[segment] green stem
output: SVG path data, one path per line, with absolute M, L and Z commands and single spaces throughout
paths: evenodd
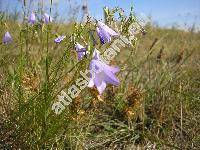
M 22 31 L 20 31 L 20 58 L 19 71 L 18 86 L 19 101 L 19 111 L 21 111 L 22 101 L 23 95 L 21 81 L 22 83 L 22 76 L 23 72 L 22 74 L 23 70 L 23 46 L 22 35 Z
M 45 120 L 45 127 L 46 125 L 46 121 L 47 115 L 46 117 L 47 107 L 47 101 L 49 93 L 49 26 L 47 26 L 47 40 L 46 55 L 46 63 L 45 61 L 46 65 L 45 63 L 46 67 L 46 70 L 45 81 L 46 79 L 45 84 L 45 105 L 44 103 L 45 111 L 45 117 L 44 122 Z

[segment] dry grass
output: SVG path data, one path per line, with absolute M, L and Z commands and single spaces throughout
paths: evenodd
M 187 32 L 175 29 L 166 29 L 156 28 L 149 25 L 146 27 L 147 35 L 137 35 L 138 40 L 134 48 L 126 48 L 121 50 L 121 52 L 112 63 L 121 67 L 121 71 L 118 75 L 121 82 L 119 87 L 109 86 L 103 96 L 100 98 L 97 93 L 96 89 L 85 89 L 60 116 L 56 116 L 51 109 L 51 104 L 57 100 L 57 96 L 61 89 L 67 89 L 79 75 L 79 71 L 87 66 L 89 60 L 85 59 L 77 65 L 76 54 L 73 50 L 73 44 L 69 42 L 68 38 L 59 45 L 54 44 L 55 33 L 64 34 L 68 37 L 74 29 L 71 25 L 55 24 L 49 26 L 49 30 L 46 26 L 37 25 L 33 27 L 28 27 L 24 25 L 11 22 L 6 22 L 7 25 L 14 38 L 14 42 L 9 45 L 0 45 L 1 52 L 0 63 L 0 79 L 1 84 L 0 89 L 0 119 L 0 149 L 7 149 L 106 149 L 136 149 L 136 147 L 143 149 L 147 148 L 158 149 L 200 149 L 200 130 L 199 126 L 200 122 L 200 55 L 200 33 Z M 0 31 L 1 38 L 6 30 L 5 24 L 1 20 Z M 89 38 L 87 34 L 88 28 L 86 28 L 85 39 L 87 42 Z M 46 74 L 46 64 L 49 67 L 48 74 Z M 84 42 L 78 36 L 76 40 Z M 45 55 L 48 48 L 48 57 Z M 64 59 L 61 58 L 64 53 Z

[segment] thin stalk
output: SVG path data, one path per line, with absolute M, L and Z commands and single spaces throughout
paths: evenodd
M 45 85 L 44 90 L 45 88 L 44 92 L 45 90 L 44 95 L 44 101 L 43 106 L 44 110 L 43 114 L 44 112 L 43 125 L 42 137 L 45 137 L 47 126 L 47 112 L 48 106 L 49 90 L 49 25 L 47 25 L 47 33 L 46 37 L 47 35 L 46 39 L 47 37 L 46 44 L 46 52 L 45 67 Z M 46 147 L 46 143 L 43 143 L 42 147 L 44 148 Z
M 46 117 L 47 107 L 47 101 L 49 93 L 49 26 L 47 26 L 47 41 L 46 54 L 45 69 L 45 98 L 44 103 L 45 103 L 44 105 L 45 109 L 44 107 L 45 111 L 45 116 L 44 121 L 45 127 L 46 125 L 46 121 L 47 115 Z
M 182 99 L 180 103 L 181 107 L 181 149 L 183 149 L 183 128 L 182 130 L 183 122 L 183 118 L 182 105 Z
M 22 101 L 23 97 L 22 86 L 21 84 L 23 71 L 23 46 L 22 35 L 22 31 L 20 31 L 20 58 L 19 71 L 18 86 L 19 98 L 18 103 L 19 101 L 19 111 L 21 111 Z
M 180 107 L 181 111 L 180 109 L 181 113 L 180 116 L 181 114 L 181 119 L 180 117 L 181 121 L 180 119 L 181 123 L 181 149 L 183 149 L 183 108 L 182 110 L 183 105 L 182 98 L 180 101 L 180 105 L 181 109 Z M 182 93 L 182 87 L 180 84 L 180 93 Z M 180 95 L 179 93 L 179 97 L 182 97 Z

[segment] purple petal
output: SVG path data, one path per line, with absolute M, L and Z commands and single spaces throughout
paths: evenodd
M 12 38 L 9 32 L 6 32 L 3 38 L 3 42 L 4 44 L 8 44 L 8 43 L 12 42 Z
M 90 70 L 94 72 L 95 74 L 94 78 L 91 78 L 88 86 L 91 87 L 96 86 L 100 94 L 104 91 L 106 87 L 106 83 L 109 83 L 113 85 L 118 85 L 120 82 L 117 78 L 115 74 L 115 73 L 119 72 L 119 68 L 117 68 L 109 66 L 101 61 L 99 60 L 93 59 L 90 63 Z
M 108 43 L 111 42 L 111 35 L 107 32 L 104 30 L 102 30 L 104 37 Z
M 44 21 L 47 25 L 48 23 L 53 21 L 53 18 L 46 13 L 45 13 L 43 17 L 44 17 Z
M 92 60 L 90 64 L 90 70 L 98 74 L 99 73 L 103 71 L 104 70 L 104 66 L 102 62 L 98 60 Z
M 101 85 L 103 80 L 99 75 L 100 74 L 96 74 L 95 78 L 94 79 L 94 83 L 96 87 L 100 86 Z
M 120 34 L 117 33 L 109 27 L 103 23 L 99 21 L 98 20 L 98 24 L 99 28 L 105 31 L 111 35 L 113 36 L 117 36 Z
M 88 87 L 93 87 L 94 85 L 94 79 L 92 78 L 91 77 L 88 85 Z
M 113 30 L 103 23 L 99 21 L 97 24 L 97 26 L 98 26 L 96 30 L 97 30 L 97 33 L 99 37 L 102 44 L 105 44 L 107 42 L 111 42 L 111 36 L 118 36 L 120 35 Z
M 54 38 L 54 42 L 58 44 L 65 39 L 66 36 L 60 36 L 55 39 Z
M 100 96 L 102 94 L 106 87 L 106 82 L 102 81 L 100 85 L 97 86 L 97 91 L 98 89 Z
M 95 47 L 93 54 L 93 59 L 98 60 L 100 59 L 100 53 Z
M 115 73 L 114 75 L 111 71 L 107 70 L 104 70 L 104 72 L 106 75 L 105 79 L 104 80 L 109 83 L 113 85 L 118 85 L 120 82 L 115 75 Z
M 85 53 L 86 55 L 86 49 L 82 49 L 82 51 L 85 51 L 85 52 L 78 52 L 78 60 L 80 60 L 84 57 Z
M 109 42 L 111 41 L 111 35 L 109 33 L 102 29 L 97 27 L 97 32 L 99 37 L 102 44 L 106 44 L 104 43 Z
M 81 45 L 78 43 L 75 45 L 75 48 L 77 52 L 78 56 L 78 60 L 81 60 L 84 56 L 85 55 L 87 54 L 86 48 L 85 48 Z
M 106 67 L 105 65 L 106 70 L 110 70 L 111 72 L 115 74 L 116 73 L 120 71 L 120 69 L 119 68 L 106 65 Z
M 35 14 L 33 13 L 31 13 L 31 14 L 28 21 L 29 23 L 34 24 L 36 20 Z
M 99 37 L 102 44 L 105 44 L 105 42 L 106 44 L 105 39 L 101 30 L 97 27 L 97 33 Z
M 83 46 L 78 43 L 77 42 L 75 46 L 76 50 L 81 50 L 79 49 L 85 48 Z

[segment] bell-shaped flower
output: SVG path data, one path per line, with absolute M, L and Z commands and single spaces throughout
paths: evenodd
M 85 47 L 84 47 L 78 43 L 76 43 L 75 48 L 75 49 L 78 55 L 78 60 L 81 60 L 84 56 L 85 55 L 87 54 L 86 49 Z
M 34 14 L 33 11 L 29 17 L 28 21 L 30 24 L 34 24 L 36 20 L 35 12 Z
M 3 43 L 6 44 L 11 43 L 12 42 L 12 38 L 9 32 L 6 32 L 3 38 Z
M 54 42 L 58 44 L 65 39 L 66 36 L 62 35 L 64 36 L 60 36 L 55 39 L 54 38 Z
M 102 94 L 105 89 L 107 84 L 111 84 L 117 86 L 115 85 L 119 85 L 120 81 L 117 78 L 115 74 L 115 73 L 119 72 L 120 69 L 115 67 L 110 66 L 106 64 L 99 59 L 98 58 L 98 53 L 96 58 L 95 58 L 90 62 L 91 76 L 88 87 L 93 87 L 95 86 L 99 92 L 100 96 Z
M 45 23 L 48 24 L 48 23 L 53 21 L 53 18 L 49 15 L 46 13 L 44 13 L 43 18 Z
M 103 23 L 99 21 L 98 20 L 97 27 L 97 33 L 99 37 L 102 44 L 106 44 L 104 43 L 109 42 L 107 43 L 111 42 L 111 37 L 114 36 L 119 36 L 119 34 L 117 33 L 109 27 Z

